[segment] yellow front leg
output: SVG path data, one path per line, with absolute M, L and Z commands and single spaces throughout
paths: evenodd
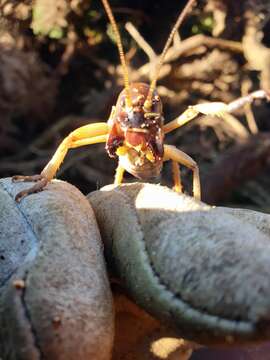
M 221 102 L 214 102 L 210 103 L 207 103 L 190 106 L 178 117 L 174 120 L 164 125 L 164 132 L 165 134 L 170 132 L 184 125 L 192 120 L 197 116 L 200 114 L 207 115 L 217 116 L 222 118 L 229 110 L 228 105 L 225 104 Z
M 54 178 L 56 173 L 64 159 L 69 149 L 92 144 L 106 142 L 109 129 L 107 123 L 95 123 L 80 127 L 69 134 L 60 144 L 52 158 L 42 171 L 40 175 L 28 176 L 13 176 L 13 181 L 34 181 L 37 183 L 28 189 L 21 192 L 17 194 L 15 200 L 19 201 L 25 196 L 29 194 L 41 191 L 45 187 L 48 182 Z
M 204 103 L 190 106 L 179 116 L 174 120 L 164 125 L 163 129 L 165 134 L 170 132 L 180 127 L 189 122 L 193 119 L 200 114 L 205 115 L 216 116 L 222 118 L 226 121 L 227 119 L 227 114 L 230 114 L 247 104 L 251 103 L 257 99 L 269 99 L 269 96 L 267 92 L 263 90 L 259 90 L 251 93 L 245 96 L 239 98 L 227 104 L 220 102 L 216 102 Z
M 116 185 L 120 185 L 122 183 L 125 170 L 119 163 L 118 166 L 116 170 L 114 184 Z
M 199 200 L 201 199 L 201 190 L 199 173 L 199 169 L 197 163 L 189 156 L 174 146 L 168 145 L 164 145 L 164 160 L 172 160 L 173 162 L 173 166 L 175 166 L 174 162 L 181 164 L 189 168 L 193 171 L 193 194 L 196 199 Z M 178 186 L 177 180 L 174 176 L 174 181 L 176 181 L 175 185 Z

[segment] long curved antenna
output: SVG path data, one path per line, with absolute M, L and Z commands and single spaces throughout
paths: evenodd
M 144 104 L 144 108 L 148 111 L 151 110 L 153 93 L 155 89 L 160 70 L 163 64 L 165 57 L 170 46 L 172 42 L 174 36 L 176 32 L 179 28 L 188 12 L 189 11 L 196 0 L 189 0 L 182 11 L 179 15 L 175 24 L 169 36 L 162 52 L 159 58 L 159 59 L 154 76 L 151 82 L 147 98 Z
M 106 0 L 101 0 L 112 26 L 114 34 L 115 34 L 116 40 L 117 45 L 120 57 L 120 60 L 122 65 L 124 81 L 124 85 L 126 92 L 126 106 L 130 108 L 132 107 L 131 97 L 130 92 L 130 87 L 129 83 L 128 70 L 125 57 L 123 48 L 120 35 L 117 24 L 115 20 L 114 16 L 108 1 Z

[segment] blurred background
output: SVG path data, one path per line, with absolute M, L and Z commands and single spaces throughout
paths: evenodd
M 29 0 L 19 1 L 0 0 L 0 157 L 0 176 L 4 177 L 16 174 L 38 174 L 49 160 L 60 142 L 68 133 L 78 127 L 91 122 L 106 121 L 122 87 L 122 78 L 118 55 L 111 26 L 99 1 L 79 0 Z M 228 102 L 259 88 L 270 90 L 270 6 L 268 0 L 250 0 L 236 2 L 232 0 L 200 0 L 187 18 L 173 44 L 161 72 L 158 89 L 163 101 L 166 122 L 172 120 L 190 105 L 206 101 L 221 101 Z M 270 210 L 270 186 L 269 165 L 270 143 L 270 105 L 263 101 L 257 101 L 242 109 L 225 121 L 214 117 L 200 117 L 167 136 L 166 142 L 177 146 L 195 159 L 201 169 L 203 198 L 207 203 L 246 207 L 266 211 Z M 186 1 L 173 0 L 169 1 L 115 0 L 111 4 L 120 29 L 130 68 L 131 81 L 149 81 L 149 74 L 156 55 L 160 53 L 179 12 Z M 99 144 L 70 151 L 58 174 L 60 178 L 68 181 L 80 188 L 85 194 L 112 182 L 116 162 L 108 157 L 104 149 L 104 144 Z M 162 184 L 172 185 L 170 164 L 166 163 L 160 180 Z M 185 190 L 190 193 L 191 175 L 188 170 L 183 168 Z M 134 181 L 132 177 L 126 174 L 126 181 Z M 142 35 L 137 39 L 136 29 Z M 148 46 L 143 45 L 142 38 L 147 42 Z

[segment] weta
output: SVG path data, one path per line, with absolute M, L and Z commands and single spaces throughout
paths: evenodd
M 130 83 L 128 74 L 128 70 L 119 31 L 110 6 L 107 0 L 101 0 L 111 23 L 114 32 L 122 66 L 124 83 L 124 88 L 118 98 L 116 105 L 112 109 L 108 122 L 94 123 L 80 127 L 69 134 L 60 144 L 52 158 L 39 175 L 29 176 L 18 175 L 13 177 L 13 181 L 32 181 L 36 182 L 33 186 L 17 194 L 16 201 L 20 201 L 25 196 L 42 190 L 55 176 L 69 149 L 97 143 L 106 143 L 106 151 L 110 157 L 115 157 L 119 159 L 115 177 L 115 184 L 120 184 L 123 180 L 124 172 L 127 171 L 139 179 L 148 180 L 160 174 L 164 161 L 171 160 L 174 185 L 174 191 L 182 192 L 179 164 L 186 166 L 193 171 L 193 196 L 200 201 L 201 195 L 200 182 L 198 165 L 190 156 L 173 146 L 164 144 L 164 136 L 171 131 L 187 123 L 200 114 L 221 116 L 227 112 L 233 111 L 257 98 L 266 98 L 266 91 L 259 90 L 238 99 L 228 104 L 220 102 L 206 103 L 188 107 L 177 119 L 165 124 L 161 100 L 156 89 L 156 85 L 163 62 L 176 32 L 179 28 L 186 15 L 196 1 L 189 0 L 184 8 L 180 13 L 174 26 L 168 38 L 155 69 L 150 85 L 143 83 Z

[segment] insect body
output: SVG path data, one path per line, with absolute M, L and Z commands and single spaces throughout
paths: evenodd
M 135 83 L 130 87 L 130 91 L 132 106 L 130 109 L 125 107 L 126 99 L 125 89 L 120 94 L 116 106 L 113 108 L 112 115 L 108 123 L 110 127 L 110 131 L 107 141 L 106 148 L 109 156 L 114 157 L 118 156 L 120 166 L 136 177 L 146 180 L 158 176 L 161 171 L 163 162 L 164 150 L 163 142 L 164 136 L 163 128 L 164 122 L 160 97 L 155 92 L 153 98 L 151 112 L 144 108 L 144 104 L 146 100 L 149 90 L 149 85 L 142 83 Z
M 176 32 L 195 0 L 189 0 L 183 10 L 179 15 L 160 56 L 152 79 L 149 85 L 144 83 L 134 83 L 130 85 L 126 61 L 118 28 L 111 9 L 108 0 L 101 0 L 111 23 L 114 32 L 122 66 L 124 83 L 124 88 L 118 98 L 116 105 L 112 109 L 108 122 L 85 125 L 71 132 L 61 143 L 52 158 L 43 170 L 40 175 L 28 176 L 14 176 L 13 181 L 35 181 L 34 186 L 17 194 L 16 201 L 29 194 L 40 191 L 52 180 L 65 157 L 69 149 L 97 143 L 106 143 L 106 150 L 110 157 L 118 157 L 119 160 L 115 178 L 115 184 L 121 184 L 125 170 L 137 177 L 146 180 L 160 174 L 164 160 L 172 160 L 174 188 L 178 193 L 182 191 L 179 166 L 181 164 L 193 170 L 193 193 L 195 198 L 200 199 L 201 195 L 200 186 L 199 170 L 195 161 L 185 153 L 173 146 L 164 144 L 164 135 L 169 132 L 187 123 L 200 114 L 220 116 L 233 111 L 257 98 L 263 98 L 267 97 L 266 91 L 260 90 L 256 91 L 229 104 L 218 102 L 194 105 L 190 107 L 176 119 L 164 125 L 164 121 L 161 101 L 156 89 L 156 84 L 162 64 Z

